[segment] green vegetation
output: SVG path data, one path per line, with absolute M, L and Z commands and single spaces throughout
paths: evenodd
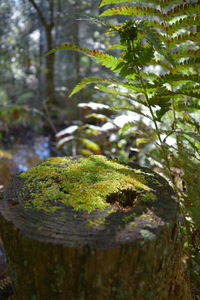
M 131 192 L 136 190 L 141 193 L 141 201 L 146 200 L 150 196 L 149 201 L 155 200 L 155 194 L 149 193 L 150 189 L 145 183 L 145 179 L 143 175 L 139 174 L 130 167 L 120 164 L 116 161 L 110 160 L 103 156 L 98 155 L 94 155 L 87 158 L 82 158 L 75 160 L 66 157 L 60 158 L 51 158 L 37 166 L 21 174 L 20 177 L 25 179 L 24 190 L 28 189 L 30 193 L 30 199 L 25 199 L 24 207 L 33 207 L 36 209 L 41 209 L 48 212 L 56 211 L 64 205 L 70 205 L 76 210 L 84 210 L 90 212 L 96 208 L 103 209 L 111 205 L 112 201 L 108 202 L 109 196 L 115 194 L 121 206 L 126 208 L 126 192 L 123 198 L 123 193 L 127 191 L 131 194 Z M 134 203 L 134 199 L 131 201 Z
M 159 163 L 159 170 L 167 176 L 179 196 L 180 209 L 184 218 L 184 225 L 183 229 L 187 237 L 187 251 L 190 261 L 199 260 L 200 238 L 200 220 L 199 216 L 200 206 L 199 196 L 200 190 L 200 173 L 199 169 L 200 153 L 200 125 L 198 120 L 200 105 L 200 95 L 199 72 L 199 47 L 198 42 L 200 37 L 199 28 L 199 15 L 200 3 L 191 1 L 187 3 L 180 1 L 163 1 L 155 0 L 150 1 L 144 0 L 136 2 L 119 0 L 103 0 L 99 6 L 122 4 L 118 7 L 110 7 L 102 12 L 99 19 L 103 17 L 112 17 L 127 16 L 127 20 L 122 23 L 113 25 L 101 20 L 109 29 L 108 34 L 116 34 L 119 38 L 119 42 L 109 49 L 119 49 L 120 55 L 116 56 L 100 51 L 81 48 L 72 44 L 65 44 L 47 52 L 51 54 L 58 50 L 63 49 L 78 51 L 96 59 L 101 64 L 119 75 L 116 79 L 112 80 L 104 78 L 87 78 L 83 80 L 73 89 L 71 96 L 90 83 L 96 82 L 98 90 L 117 96 L 123 97 L 123 106 L 111 107 L 112 111 L 133 111 L 151 122 L 152 126 L 150 137 L 144 143 L 153 142 L 157 146 L 147 154 L 155 164 Z M 129 124 L 124 124 L 130 131 L 134 126 L 134 120 Z M 169 143 L 169 138 L 173 138 L 173 145 Z M 131 4 L 123 6 L 127 1 Z M 157 67 L 160 72 L 155 72 Z
M 0 4 L 0 15 L 2 25 L 0 29 L 1 66 L 0 73 L 2 79 L 0 83 L 0 187 L 6 185 L 12 174 L 16 172 L 18 166 L 23 170 L 40 162 L 36 153 L 41 152 L 40 160 L 50 156 L 51 149 L 54 155 L 88 155 L 100 154 L 116 159 L 121 162 L 132 162 L 148 167 L 166 177 L 179 196 L 180 212 L 183 216 L 182 229 L 185 240 L 185 248 L 192 276 L 195 275 L 200 286 L 199 274 L 200 254 L 200 196 L 200 132 L 199 113 L 200 109 L 199 44 L 200 35 L 199 28 L 199 17 L 200 5 L 198 0 L 137 0 L 102 0 L 98 9 L 96 1 L 64 0 L 30 0 L 26 1 L 2 0 Z M 44 164 L 43 181 L 39 182 L 37 176 L 38 167 L 34 168 L 35 175 L 25 179 L 32 192 L 32 198 L 27 200 L 26 205 L 44 209 L 47 211 L 59 209 L 65 203 L 59 202 L 58 198 L 67 203 L 68 197 L 64 190 L 56 187 L 55 182 L 65 178 L 64 170 L 51 164 L 49 159 L 48 166 Z M 39 135 L 46 140 L 50 137 L 52 148 L 44 154 L 39 144 L 33 146 L 34 138 Z M 19 156 L 15 157 L 15 152 L 9 151 L 10 143 L 16 145 L 26 142 L 26 149 L 35 149 L 32 153 L 19 147 Z M 153 202 L 155 196 L 150 190 L 140 194 L 140 200 L 151 197 Z M 91 203 L 86 207 L 79 203 L 76 209 L 91 210 L 96 206 Z M 125 203 L 128 192 L 120 195 L 121 204 Z M 110 204 L 95 200 L 100 207 L 111 204 L 112 198 Z M 54 159 L 52 163 L 61 165 L 63 161 Z M 37 193 L 31 180 L 37 184 Z M 97 224 L 102 224 L 104 220 L 99 219 Z M 46 179 L 47 173 L 50 177 L 48 184 Z M 156 178 L 152 177 L 152 181 L 157 184 Z M 52 55 L 44 56 L 45 51 Z M 24 152 L 27 157 L 23 163 Z M 84 192 L 80 192 L 81 197 L 85 196 Z

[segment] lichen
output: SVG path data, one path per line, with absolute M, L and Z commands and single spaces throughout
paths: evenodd
M 90 212 L 97 208 L 102 209 L 112 205 L 105 200 L 113 193 L 123 193 L 123 191 L 132 190 L 140 190 L 143 196 L 151 190 L 146 184 L 145 178 L 142 174 L 137 174 L 134 169 L 100 155 L 92 155 L 92 156 L 75 160 L 69 157 L 61 157 L 51 158 L 44 162 L 25 172 L 19 175 L 25 180 L 24 191 L 28 189 L 30 196 L 25 199 L 24 204 L 25 207 L 31 207 L 48 212 L 52 212 L 57 210 L 64 206 L 70 206 L 77 210 L 81 210 Z
M 150 240 L 155 238 L 157 236 L 155 234 L 146 229 L 141 229 L 140 232 L 141 236 L 146 239 Z

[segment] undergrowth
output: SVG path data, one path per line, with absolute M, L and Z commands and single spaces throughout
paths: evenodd
M 198 42 L 200 38 L 199 21 L 200 1 L 164 0 L 140 0 L 136 2 L 129 0 L 102 0 L 100 7 L 109 6 L 101 13 L 100 17 L 93 17 L 95 19 L 108 27 L 108 34 L 116 34 L 119 38 L 119 43 L 114 45 L 109 49 L 119 49 L 120 54 L 116 56 L 100 51 L 81 48 L 72 44 L 65 44 L 52 50 L 48 54 L 63 49 L 77 51 L 94 58 L 102 65 L 119 75 L 113 80 L 102 78 L 85 78 L 72 91 L 71 96 L 90 83 L 96 83 L 99 90 L 119 96 L 124 97 L 126 105 L 122 107 L 112 108 L 118 111 L 131 110 L 151 120 L 154 128 L 153 133 L 157 138 L 156 146 L 158 150 L 149 154 L 161 167 L 162 171 L 172 184 L 179 197 L 180 210 L 184 219 L 182 229 L 186 235 L 185 247 L 190 266 L 190 275 L 198 281 L 197 268 L 200 258 L 200 201 L 199 197 L 200 191 L 200 170 L 199 166 L 200 154 L 200 124 L 197 117 L 200 109 L 200 97 L 199 70 L 200 54 Z M 128 18 L 125 22 L 114 25 L 102 20 L 102 17 L 114 17 L 116 21 L 121 14 Z M 168 142 L 169 138 L 173 138 L 174 142 L 172 145 Z M 156 73 L 156 67 L 161 71 Z M 150 113 L 145 113 L 147 108 Z

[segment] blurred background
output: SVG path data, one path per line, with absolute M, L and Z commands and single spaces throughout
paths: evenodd
M 98 77 L 111 78 L 111 72 L 105 69 L 90 58 L 72 51 L 61 51 L 45 57 L 45 53 L 58 45 L 65 43 L 73 43 L 82 47 L 93 49 L 104 50 L 110 46 L 117 39 L 111 35 L 105 35 L 106 27 L 99 22 L 92 19 L 90 15 L 98 16 L 100 12 L 97 1 L 61 0 L 1 0 L 0 9 L 0 142 L 0 185 L 1 189 L 9 181 L 11 176 L 17 172 L 25 170 L 50 156 L 63 155 L 76 155 L 105 154 L 112 157 L 118 157 L 121 161 L 137 160 L 138 153 L 144 164 L 143 153 L 149 146 L 147 138 L 151 131 L 150 122 L 129 111 L 112 112 L 112 107 L 123 103 L 123 98 L 116 95 L 110 95 L 105 92 L 100 92 L 91 85 L 86 89 L 69 99 L 68 95 L 75 85 L 84 77 Z M 114 54 L 118 50 L 109 50 Z

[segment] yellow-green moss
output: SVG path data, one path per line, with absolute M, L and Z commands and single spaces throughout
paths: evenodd
M 97 208 L 103 209 L 111 204 L 107 203 L 106 200 L 109 195 L 114 193 L 118 193 L 124 190 L 141 190 L 143 197 L 147 191 L 149 195 L 150 188 L 146 185 L 144 176 L 135 172 L 132 168 L 121 164 L 115 161 L 99 155 L 93 155 L 87 158 L 81 158 L 77 161 L 70 158 L 64 157 L 51 158 L 37 166 L 21 174 L 20 177 L 25 179 L 24 189 L 28 189 L 30 192 L 30 198 L 26 199 L 25 206 L 44 210 L 48 212 L 55 211 L 64 205 L 69 205 L 78 210 L 85 210 L 89 212 Z
M 105 217 L 99 217 L 101 218 L 93 219 L 87 219 L 88 225 L 87 223 L 88 227 L 100 226 L 103 225 L 107 225 L 107 223 L 105 221 Z
M 156 195 L 151 192 L 146 192 L 148 193 L 143 194 L 140 200 L 144 202 L 149 201 L 155 201 L 157 199 Z
M 132 220 L 134 220 L 136 215 L 134 214 L 136 213 L 131 213 L 133 214 L 130 214 L 124 217 L 123 220 L 126 224 L 127 223 L 131 221 Z

